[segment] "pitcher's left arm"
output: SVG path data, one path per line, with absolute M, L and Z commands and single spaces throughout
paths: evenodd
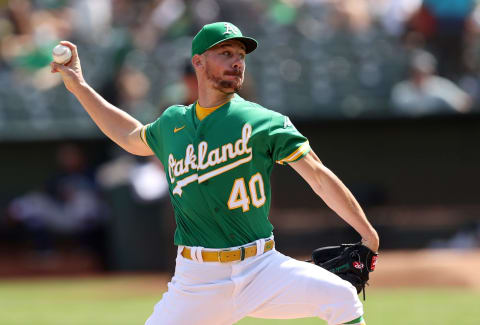
M 353 195 L 335 174 L 326 167 L 312 150 L 306 156 L 299 160 L 288 164 L 305 179 L 317 195 L 321 197 L 327 205 L 357 231 L 362 237 L 363 244 L 375 252 L 378 251 L 379 243 L 379 238 L 377 232 L 370 223 L 361 207 Z

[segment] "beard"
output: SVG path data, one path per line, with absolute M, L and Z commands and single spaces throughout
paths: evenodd
M 236 93 L 242 88 L 243 84 L 243 72 L 235 70 L 225 72 L 224 75 L 236 76 L 240 78 L 240 81 L 232 80 L 226 80 L 212 73 L 210 68 L 207 63 L 206 69 L 206 73 L 207 79 L 213 83 L 213 87 L 218 90 L 225 94 L 229 94 Z M 233 88 L 233 91 L 229 90 Z

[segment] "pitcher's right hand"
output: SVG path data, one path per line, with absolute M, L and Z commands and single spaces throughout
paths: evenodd
M 76 90 L 81 87 L 86 86 L 86 83 L 83 77 L 80 61 L 78 56 L 77 47 L 73 43 L 66 41 L 61 41 L 60 44 L 69 47 L 72 53 L 72 57 L 68 64 L 66 65 L 59 64 L 52 61 L 50 65 L 51 65 L 51 72 L 54 73 L 60 72 L 61 76 L 66 87 L 70 92 L 75 93 Z

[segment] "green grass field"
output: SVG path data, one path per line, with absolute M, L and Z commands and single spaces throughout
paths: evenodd
M 0 324 L 7 325 L 33 324 L 38 325 L 101 325 L 142 324 L 151 312 L 154 304 L 159 300 L 164 283 L 151 276 L 121 276 L 112 277 L 48 279 L 0 280 Z M 457 289 L 417 289 L 368 289 L 365 303 L 366 317 L 369 325 L 430 325 L 475 325 L 480 324 L 480 292 Z M 247 318 L 236 324 L 243 325 L 278 324 L 290 325 L 327 324 L 317 319 L 283 320 L 267 320 Z

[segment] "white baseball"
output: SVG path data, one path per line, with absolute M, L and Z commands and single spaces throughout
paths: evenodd
M 66 46 L 59 44 L 53 49 L 52 54 L 54 62 L 58 63 L 59 64 L 64 64 L 68 62 L 71 59 L 72 55 L 70 48 Z

